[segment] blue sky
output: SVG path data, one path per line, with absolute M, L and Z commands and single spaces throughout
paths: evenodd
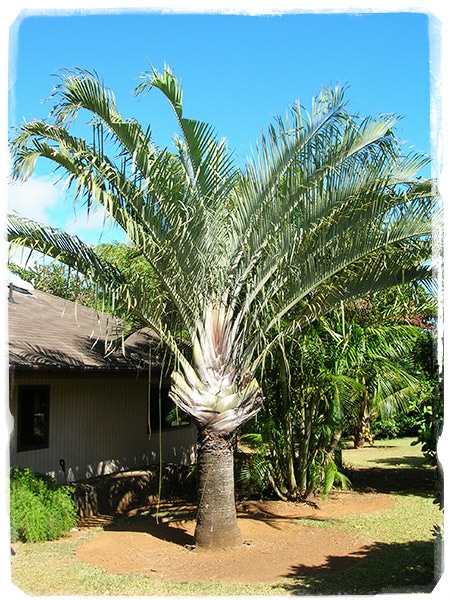
M 404 10 L 387 13 L 288 13 L 279 15 L 249 16 L 242 14 L 179 14 L 150 11 L 105 12 L 101 14 L 51 12 L 47 14 L 28 12 L 15 21 L 10 30 L 9 70 L 10 82 L 9 125 L 47 116 L 52 103 L 43 103 L 55 83 L 58 70 L 75 66 L 96 70 L 115 94 L 121 114 L 151 125 L 155 140 L 161 145 L 169 144 L 177 125 L 162 96 L 156 90 L 137 100 L 132 93 L 140 74 L 149 68 L 149 60 L 159 70 L 166 62 L 183 81 L 185 115 L 212 123 L 219 135 L 227 138 L 240 162 L 251 152 L 261 129 L 266 129 L 276 115 L 284 115 L 289 105 L 298 100 L 307 107 L 322 87 L 340 83 L 348 86 L 347 97 L 351 110 L 364 116 L 374 113 L 397 113 L 405 116 L 397 131 L 407 150 L 414 149 L 430 154 L 430 88 L 431 81 L 430 48 L 436 41 L 429 30 L 429 14 Z M 117 231 L 105 230 L 100 238 L 101 214 L 87 222 L 81 207 L 75 220 L 70 200 L 65 199 L 61 185 L 55 187 L 51 164 L 42 162 L 31 182 L 10 191 L 9 206 L 21 214 L 76 233 L 88 243 L 121 238 Z

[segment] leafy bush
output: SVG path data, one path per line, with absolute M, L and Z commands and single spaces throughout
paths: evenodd
M 261 454 L 255 453 L 235 452 L 235 489 L 239 498 L 246 499 L 259 499 L 266 498 L 271 496 L 270 483 L 270 475 L 271 465 L 269 459 Z
M 383 419 L 379 419 L 375 421 L 371 424 L 371 430 L 374 436 L 378 439 L 392 439 L 398 437 L 400 429 L 399 425 L 395 418 L 387 418 Z
M 389 439 L 407 437 L 416 437 L 420 430 L 423 418 L 423 404 L 427 402 L 427 398 L 429 383 L 424 378 L 421 382 L 421 389 L 420 393 L 415 395 L 410 401 L 406 411 L 401 411 L 390 417 L 380 417 L 372 420 L 370 426 L 372 432 L 377 439 Z
M 435 466 L 437 465 L 437 444 L 443 428 L 443 397 L 436 397 L 430 404 L 424 403 L 422 410 L 422 416 L 418 433 L 418 439 L 412 444 L 422 444 L 422 451 L 429 462 Z
M 35 542 L 52 540 L 61 537 L 77 524 L 76 508 L 69 488 L 60 485 L 53 479 L 46 475 L 35 473 L 31 470 L 26 468 L 15 468 L 11 470 L 10 485 L 10 517 L 11 541 Z

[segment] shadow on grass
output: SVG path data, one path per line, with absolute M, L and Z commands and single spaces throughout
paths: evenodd
M 430 593 L 438 582 L 441 572 L 440 544 L 433 541 L 413 541 L 405 543 L 375 543 L 366 547 L 362 551 L 344 556 L 329 556 L 325 564 L 318 566 L 293 565 L 289 573 L 284 576 L 292 581 L 284 585 L 286 592 L 295 595 L 352 594 L 356 595 L 382 593 Z
M 356 467 L 348 470 L 347 475 L 349 477 L 352 487 L 355 491 L 364 492 L 395 493 L 408 495 L 412 494 L 424 497 L 435 497 L 439 486 L 439 479 L 437 470 L 434 468 L 400 467 Z
M 389 466 L 398 467 L 430 469 L 432 467 L 428 467 L 426 463 L 426 459 L 422 456 L 403 456 L 401 457 L 388 457 L 373 459 L 368 459 L 368 463 L 376 463 L 376 464 Z

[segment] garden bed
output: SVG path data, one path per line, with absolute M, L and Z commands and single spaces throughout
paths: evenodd
M 195 522 L 195 503 L 184 499 L 159 500 L 149 496 L 147 504 L 132 508 L 125 514 L 116 513 L 95 523 L 101 527 L 78 527 L 67 539 L 39 544 L 13 544 L 13 581 L 25 592 L 32 595 L 114 595 L 119 596 L 178 595 L 316 595 L 430 592 L 439 578 L 441 566 L 440 544 L 432 529 L 442 522 L 442 513 L 434 502 L 435 471 L 420 462 L 420 449 L 393 443 L 389 446 L 344 452 L 344 459 L 355 485 L 351 491 L 333 491 L 325 501 L 318 497 L 308 502 L 286 502 L 271 500 L 237 502 L 238 518 L 244 544 L 237 549 L 217 552 L 195 550 L 192 545 Z M 114 481 L 137 476 L 130 473 L 111 479 L 106 489 L 111 490 Z

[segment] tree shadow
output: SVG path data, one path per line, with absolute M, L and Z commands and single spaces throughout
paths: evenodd
M 237 505 L 237 514 L 239 519 L 249 519 L 263 522 L 274 529 L 282 529 L 284 526 L 284 522 L 289 521 L 295 522 L 300 519 L 305 520 L 316 520 L 315 516 L 294 514 L 290 515 L 277 513 L 270 510 L 263 504 L 253 503 L 247 503 L 244 501 Z M 316 509 L 320 514 L 320 509 L 316 502 L 304 501 L 300 501 L 299 504 L 304 504 Z M 318 520 L 322 520 L 319 515 Z
M 186 529 L 185 522 L 195 517 L 195 511 L 190 507 L 185 507 L 185 509 L 177 512 L 173 511 L 168 515 L 158 517 L 153 514 L 145 514 L 132 517 L 125 517 L 116 519 L 104 528 L 105 530 L 114 531 L 136 532 L 145 533 L 161 540 L 178 545 L 191 547 L 194 543 L 194 537 Z
M 23 340 L 12 340 L 9 355 L 10 365 L 17 367 L 34 365 L 42 368 L 71 369 L 123 369 L 133 371 L 137 369 L 148 368 L 149 342 L 145 343 L 148 338 L 142 334 L 138 341 L 134 337 L 131 343 L 124 342 L 125 353 L 114 341 L 107 342 L 103 339 L 93 339 L 83 335 L 72 334 L 71 338 L 65 341 L 66 350 L 58 348 L 49 346 L 53 341 L 50 336 L 49 342 L 44 345 L 30 343 Z
M 177 465 L 168 463 L 161 466 L 153 465 L 128 471 L 120 471 L 76 481 L 73 485 L 74 491 L 74 498 L 80 515 L 83 520 L 86 516 L 109 515 L 123 515 L 134 516 L 148 511 L 149 507 L 155 506 L 158 499 L 163 502 L 170 501 L 175 514 L 178 509 L 179 504 L 188 503 L 192 505 L 196 498 L 195 481 L 188 477 L 190 467 L 186 465 Z
M 439 542 L 431 541 L 414 541 L 403 543 L 385 543 L 379 542 L 369 545 L 357 552 L 342 556 L 328 556 L 325 563 L 319 566 L 293 565 L 285 577 L 292 581 L 283 585 L 287 593 L 296 595 L 351 594 L 356 595 L 382 593 L 430 593 L 436 585 L 442 573 L 442 549 Z
M 438 472 L 436 468 L 398 467 L 399 468 L 392 467 L 388 468 L 384 467 L 357 467 L 351 469 L 346 473 L 351 483 L 353 490 L 360 492 L 394 493 L 406 495 L 412 494 L 425 497 L 435 497 L 442 482 Z
M 423 456 L 410 456 L 406 456 L 396 457 L 389 457 L 373 459 L 367 459 L 369 463 L 383 464 L 395 467 L 428 469 L 432 467 L 427 466 L 426 462 L 426 458 Z

